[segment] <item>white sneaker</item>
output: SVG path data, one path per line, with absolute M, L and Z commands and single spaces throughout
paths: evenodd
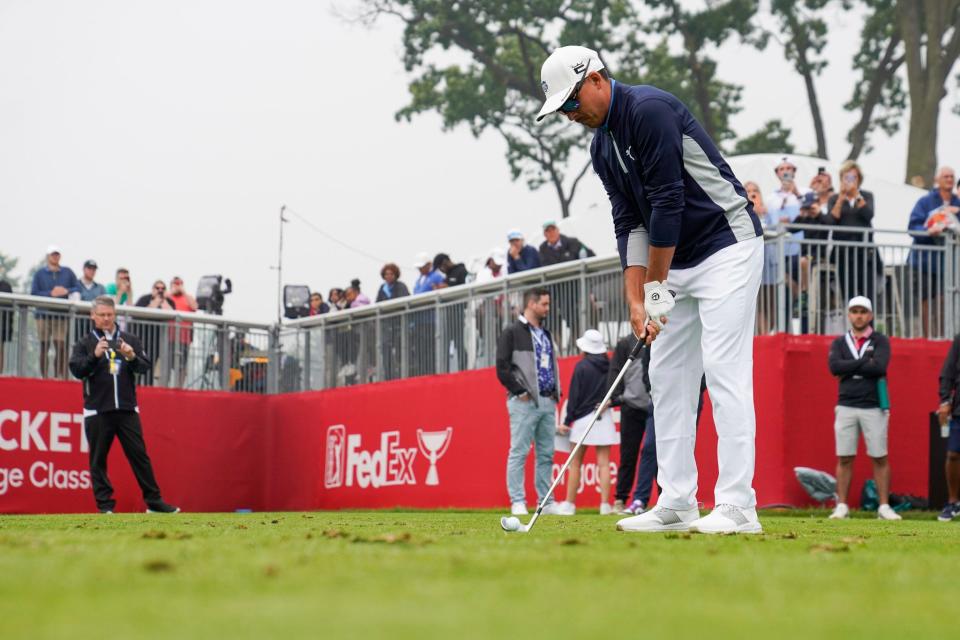
M 849 515 L 849 507 L 844 503 L 837 503 L 836 507 L 830 515 L 828 519 L 846 519 Z
M 616 513 L 613 507 L 608 503 L 601 503 L 599 509 L 599 514 L 602 516 L 608 515 L 612 515 Z
M 523 502 L 514 502 L 511 506 L 511 515 L 516 516 L 525 515 L 529 514 L 526 504 Z
M 743 533 L 754 534 L 762 533 L 762 528 L 754 508 L 743 508 L 728 504 L 721 504 L 716 506 L 710 514 L 689 524 L 689 531 L 698 533 L 713 534 Z
M 889 520 L 902 520 L 902 516 L 901 516 L 892 509 L 889 504 L 881 504 L 878 509 L 878 519 Z
M 545 505 L 541 513 L 544 515 L 569 516 L 575 515 L 576 509 L 574 503 L 563 501 L 561 502 L 553 502 Z
M 622 519 L 617 522 L 617 530 L 629 532 L 653 532 L 688 531 L 689 524 L 699 519 L 699 510 L 695 508 L 684 510 L 677 510 L 664 507 L 658 505 L 653 509 L 642 514 Z

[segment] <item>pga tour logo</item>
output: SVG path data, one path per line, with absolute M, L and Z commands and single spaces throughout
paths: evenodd
M 345 425 L 332 425 L 327 429 L 324 475 L 324 486 L 328 489 L 356 485 L 362 488 L 392 486 L 417 483 L 413 463 L 419 450 L 430 464 L 423 484 L 434 486 L 439 484 L 437 461 L 447 452 L 452 436 L 452 426 L 440 431 L 426 431 L 417 428 L 417 447 L 405 447 L 400 445 L 400 431 L 387 431 L 380 434 L 379 448 L 373 451 L 362 449 L 362 436 L 358 434 L 347 434 Z

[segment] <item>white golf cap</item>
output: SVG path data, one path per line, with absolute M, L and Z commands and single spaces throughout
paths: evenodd
M 508 231 L 507 237 L 508 241 L 518 239 L 524 239 L 523 234 L 517 229 L 512 229 Z
M 583 351 L 590 354 L 601 354 L 606 353 L 607 348 L 601 335 L 596 329 L 588 329 L 581 337 L 576 340 L 577 347 Z
M 487 260 L 493 260 L 495 264 L 502 265 L 506 263 L 506 254 L 502 249 L 498 248 L 493 248 L 488 254 Z
M 413 266 L 418 270 L 428 263 L 432 265 L 432 259 L 428 253 L 424 252 L 421 252 L 416 255 Z
M 870 299 L 864 296 L 855 296 L 849 300 L 848 306 L 848 310 L 857 307 L 861 307 L 866 309 L 872 313 L 872 304 Z
M 57 245 L 52 244 L 48 246 L 46 251 L 46 255 L 50 255 L 54 253 L 60 254 L 62 253 L 58 245 Z
M 557 111 L 569 97 L 578 83 L 590 73 L 605 68 L 597 52 L 591 49 L 580 46 L 566 46 L 555 49 L 544 63 L 541 70 L 541 86 L 547 99 L 536 117 L 538 122 L 549 114 Z

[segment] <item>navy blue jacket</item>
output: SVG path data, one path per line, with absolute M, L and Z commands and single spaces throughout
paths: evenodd
M 564 424 L 571 425 L 577 420 L 594 412 L 608 390 L 607 381 L 610 364 L 606 354 L 587 354 L 576 364 L 570 385 Z
M 61 266 L 59 270 L 55 272 L 46 265 L 35 273 L 31 285 L 31 295 L 40 296 L 51 297 L 52 289 L 56 286 L 63 286 L 69 292 L 59 298 L 66 299 L 69 293 L 80 292 L 80 284 L 74 272 L 68 267 Z
M 521 250 L 519 259 L 515 259 L 508 253 L 507 257 L 508 261 L 508 274 L 524 271 L 540 267 L 541 263 L 538 251 L 530 245 L 525 245 Z
M 596 130 L 591 147 L 593 166 L 603 183 L 611 202 L 614 224 L 622 266 L 627 267 L 627 237 L 640 227 L 649 235 L 649 245 L 653 247 L 676 247 L 672 268 L 693 267 L 724 247 L 762 235 L 761 225 L 743 188 L 713 142 L 682 102 L 669 93 L 647 85 L 632 86 L 612 81 L 611 100 L 606 122 Z
M 939 189 L 933 189 L 917 201 L 911 212 L 907 228 L 912 231 L 926 231 L 926 221 L 930 213 L 945 204 L 940 195 Z M 922 249 L 918 251 L 910 250 L 909 263 L 911 267 L 918 268 L 924 271 L 939 270 L 943 262 L 942 254 L 938 254 L 936 259 L 930 257 L 935 252 L 928 249 Z M 930 246 L 937 245 L 942 245 L 944 241 L 942 237 L 928 236 L 913 236 L 913 244 Z M 960 199 L 955 194 L 951 194 L 949 205 L 960 207 Z

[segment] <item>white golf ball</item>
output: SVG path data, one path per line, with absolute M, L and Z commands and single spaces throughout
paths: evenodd
M 519 518 L 512 516 L 508 517 L 503 517 L 501 520 L 501 524 L 502 528 L 506 531 L 517 531 L 521 528 L 521 524 Z

